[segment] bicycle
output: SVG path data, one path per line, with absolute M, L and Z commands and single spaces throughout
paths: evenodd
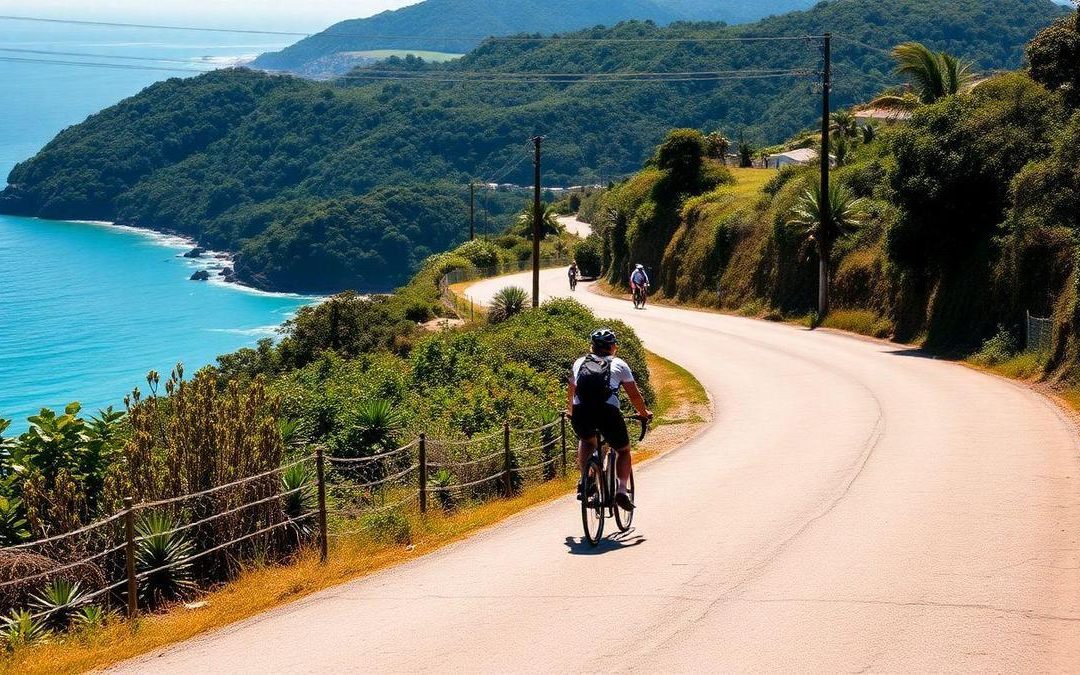
M 570 289 L 573 293 L 575 291 L 578 284 L 578 279 L 576 275 L 571 275 L 569 278 Z
M 617 504 L 615 498 L 617 485 L 616 466 L 617 453 L 602 436 L 598 436 L 598 442 L 582 473 L 581 483 L 584 489 L 581 501 L 582 522 L 586 540 L 593 547 L 598 545 L 603 535 L 605 519 L 613 516 L 620 532 L 626 533 L 632 525 L 634 514 L 634 509 L 624 509 Z M 639 421 L 641 425 L 639 441 L 644 440 L 648 430 L 649 417 L 633 416 L 626 419 Z M 635 495 L 634 477 L 632 471 L 628 486 L 628 493 L 633 503 Z
M 648 295 L 648 285 L 639 285 L 635 287 L 633 294 L 633 301 L 636 309 L 641 309 L 645 307 Z

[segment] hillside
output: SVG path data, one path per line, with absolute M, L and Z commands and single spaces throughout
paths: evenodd
M 636 22 L 578 33 L 577 38 L 632 40 L 627 42 L 490 42 L 457 61 L 442 66 L 396 60 L 380 68 L 409 70 L 427 81 L 373 82 L 357 77 L 333 85 L 239 70 L 162 82 L 60 134 L 35 157 L 15 167 L 0 198 L 1 212 L 56 218 L 92 218 L 184 232 L 211 246 L 239 253 L 239 278 L 271 290 L 325 291 L 343 289 L 382 290 L 403 282 L 424 255 L 460 243 L 466 232 L 466 183 L 471 177 L 528 183 L 532 175 L 524 140 L 537 133 L 545 134 L 545 181 L 549 186 L 595 182 L 635 171 L 672 126 L 716 130 L 757 143 L 776 142 L 814 123 L 819 110 L 810 78 L 664 83 L 509 83 L 483 73 L 606 71 L 667 72 L 760 68 L 816 68 L 817 50 L 809 43 L 654 42 L 675 37 L 727 38 L 754 35 L 804 35 L 828 28 L 836 33 L 836 106 L 866 100 L 894 80 L 888 55 L 841 38 L 884 47 L 913 38 L 973 59 L 985 70 L 1019 66 L 1024 43 L 1062 11 L 1048 0 L 846 0 L 740 27 L 711 24 L 679 24 L 666 28 Z M 476 73 L 487 82 L 431 81 L 475 78 Z M 518 208 L 513 196 L 501 208 Z
M 639 19 L 667 23 L 685 15 L 648 0 L 502 0 L 498 2 L 479 2 L 475 0 L 426 0 L 398 10 L 384 12 L 372 17 L 340 22 L 279 52 L 263 54 L 253 64 L 256 68 L 287 71 L 313 75 L 341 73 L 348 69 L 349 60 L 331 58 L 342 53 L 389 49 L 405 49 L 463 53 L 477 46 L 484 37 L 528 33 L 550 34 L 599 25 L 611 25 L 627 19 Z
M 910 122 L 869 135 L 853 134 L 834 174 L 836 212 L 847 215 L 848 226 L 831 253 L 833 309 L 825 325 L 918 343 L 937 353 L 975 356 L 979 363 L 992 366 L 1013 359 L 1010 373 L 1053 375 L 1070 385 L 1080 382 L 1080 354 L 1076 240 L 1080 227 L 1080 93 L 1075 65 L 1080 46 L 1080 14 L 1057 22 L 1029 46 L 1032 70 L 997 74 L 970 90 L 918 108 Z M 816 310 L 818 254 L 805 226 L 795 223 L 820 175 L 815 166 L 737 170 L 735 185 L 713 185 L 699 178 L 707 172 L 703 138 L 694 131 L 681 131 L 664 148 L 698 148 L 696 152 L 681 151 L 690 160 L 668 164 L 684 168 L 678 173 L 657 162 L 603 193 L 586 210 L 604 243 L 582 245 L 605 252 L 604 270 L 610 283 L 624 285 L 630 263 L 643 262 L 651 271 L 657 293 L 671 300 L 778 318 L 806 317 Z M 1054 318 L 1053 345 L 1022 354 L 1027 314 Z

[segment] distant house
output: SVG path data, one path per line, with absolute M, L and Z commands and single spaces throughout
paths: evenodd
M 860 110 L 853 111 L 856 122 L 859 127 L 864 127 L 873 124 L 879 124 L 890 125 L 900 122 L 907 122 L 913 114 L 909 111 L 881 108 L 867 108 Z
M 810 148 L 802 148 L 779 153 L 767 155 L 765 161 L 766 168 L 774 168 L 778 169 L 788 165 L 807 165 L 817 163 L 819 155 L 817 150 Z

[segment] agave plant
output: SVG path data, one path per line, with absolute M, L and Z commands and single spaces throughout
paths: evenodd
M 13 650 L 33 643 L 45 640 L 50 633 L 46 625 L 28 610 L 14 610 L 7 616 L 3 618 L 2 632 L 0 632 L 9 650 Z
M 79 608 L 74 617 L 74 623 L 79 629 L 90 632 L 98 630 L 104 627 L 108 621 L 110 616 L 106 610 L 98 605 L 86 605 Z
M 42 622 L 47 628 L 57 631 L 62 631 L 69 628 L 81 605 L 85 603 L 86 594 L 81 588 L 78 582 L 73 583 L 64 579 L 56 579 L 45 586 L 41 593 L 31 598 L 31 609 L 42 616 Z
M 490 303 L 488 314 L 489 321 L 493 323 L 500 323 L 507 320 L 520 313 L 525 309 L 529 297 L 524 290 L 515 286 L 508 286 L 497 292 Z
M 194 551 L 194 545 L 180 533 L 175 532 L 176 522 L 166 513 L 149 513 L 137 526 L 138 544 L 136 550 L 136 571 L 142 577 L 139 590 L 141 600 L 153 609 L 164 602 L 180 598 L 195 588 L 191 565 L 188 560 Z
M 315 497 L 315 485 L 310 467 L 305 464 L 297 464 L 286 469 L 281 476 L 281 490 L 285 494 L 283 508 L 285 516 L 295 520 L 312 510 Z M 295 532 L 298 542 L 308 538 L 312 531 L 309 519 L 293 523 L 288 527 Z
M 454 482 L 454 478 L 450 472 L 445 469 L 441 469 L 432 476 L 430 480 L 435 490 L 436 496 L 443 511 L 448 513 L 454 510 L 456 506 L 456 499 L 450 489 Z

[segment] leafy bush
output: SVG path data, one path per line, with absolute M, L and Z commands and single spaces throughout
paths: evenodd
M 285 515 L 289 518 L 295 520 L 308 513 L 313 509 L 316 496 L 316 489 L 315 478 L 310 467 L 306 464 L 295 464 L 281 473 L 281 490 L 284 495 L 283 510 Z M 310 537 L 312 533 L 312 526 L 309 518 L 292 523 L 289 527 L 296 535 L 298 542 L 302 542 Z
M 450 487 L 455 484 L 455 477 L 446 469 L 441 469 L 432 476 L 430 480 L 432 486 L 435 490 L 434 493 L 443 511 L 447 513 L 452 512 L 456 506 L 456 499 Z
M 1018 341 L 1014 335 L 1003 326 L 999 326 L 997 333 L 983 342 L 983 346 L 972 359 L 977 363 L 988 366 L 994 366 L 1009 360 L 1018 352 Z
M 576 245 L 573 255 L 578 265 L 580 275 L 584 278 L 597 278 L 602 274 L 603 254 L 603 241 L 601 237 L 594 233 Z
M 403 545 L 411 543 L 411 526 L 407 518 L 397 510 L 388 509 L 375 512 L 364 516 L 362 520 L 362 525 L 377 542 L 399 544 Z
M 110 619 L 110 614 L 105 609 L 98 605 L 84 605 L 78 609 L 74 617 L 74 625 L 79 629 L 85 632 L 95 632 L 106 626 Z
M 181 533 L 175 533 L 176 523 L 169 515 L 159 512 L 154 512 L 145 516 L 136 526 L 138 541 L 135 554 L 137 574 L 142 575 L 139 587 L 140 599 L 147 606 L 155 608 L 167 602 L 180 599 L 195 588 L 192 571 L 192 564 L 186 560 L 194 553 L 194 545 Z
M 522 312 L 528 303 L 528 295 L 524 290 L 516 286 L 509 286 L 497 292 L 489 305 L 488 316 L 489 322 L 498 323 L 505 321 Z

